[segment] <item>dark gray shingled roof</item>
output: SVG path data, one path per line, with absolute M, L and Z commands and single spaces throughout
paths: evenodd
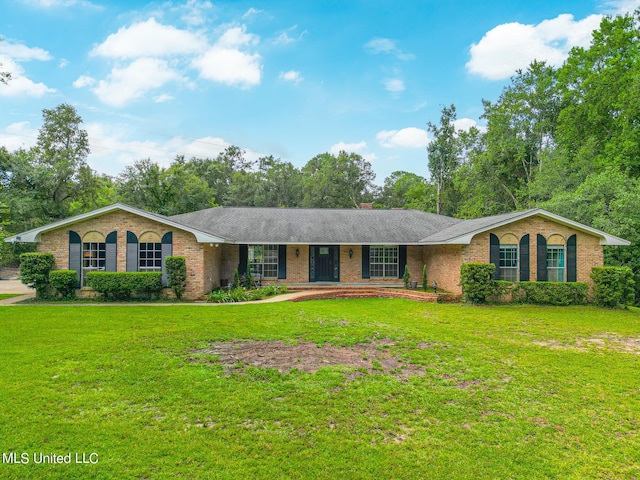
M 499 225 L 519 218 L 527 216 L 536 209 L 530 209 L 530 210 L 515 212 L 468 220 L 464 220 L 420 239 L 420 243 L 444 243 L 455 238 L 471 234 L 477 231 L 483 231 L 495 225 Z
M 340 209 L 269 208 L 253 207 L 218 207 L 169 217 L 170 220 L 240 243 L 341 244 L 416 244 L 421 239 L 447 228 L 463 221 L 458 219 L 414 210 Z

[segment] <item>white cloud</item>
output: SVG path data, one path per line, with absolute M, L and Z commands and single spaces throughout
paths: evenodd
M 243 18 L 247 18 L 254 15 L 257 15 L 263 12 L 264 11 L 256 9 L 252 7 L 251 7 L 243 14 Z
M 153 98 L 154 102 L 159 103 L 163 103 L 172 100 L 174 97 L 168 94 L 161 94 L 157 96 L 156 96 Z
M 429 144 L 428 131 L 414 127 L 409 127 L 398 130 L 384 130 L 377 133 L 376 138 L 381 146 L 387 148 L 401 147 L 404 148 L 424 148 Z
M 121 107 L 138 98 L 142 97 L 149 91 L 160 87 L 173 80 L 181 80 L 182 78 L 177 72 L 170 68 L 167 62 L 159 59 L 145 58 L 139 58 L 124 68 L 113 68 L 106 81 L 102 79 L 93 90 L 103 103 L 117 107 Z
M 186 4 L 181 7 L 184 12 L 181 17 L 188 25 L 195 26 L 199 26 L 205 23 L 206 19 L 205 11 L 213 9 L 213 5 L 210 1 L 188 0 Z
M 468 118 L 461 118 L 454 121 L 454 127 L 456 131 L 468 131 L 472 128 L 475 127 L 479 129 L 482 127 L 478 127 L 477 123 L 475 120 Z
M 623 15 L 628 13 L 632 13 L 638 8 L 640 8 L 640 0 L 610 0 L 603 2 L 603 5 L 605 13 L 615 16 L 616 15 Z
M 330 153 L 334 155 L 338 155 L 342 151 L 349 153 L 355 153 L 360 155 L 368 161 L 372 161 L 377 159 L 377 155 L 375 153 L 368 151 L 367 144 L 364 140 L 356 143 L 346 143 L 341 141 L 331 146 Z
M 363 141 L 355 143 L 346 143 L 341 141 L 339 143 L 332 145 L 330 149 L 330 153 L 337 154 L 341 151 L 357 153 L 364 151 L 367 147 L 367 142 Z
M 121 173 L 125 167 L 139 160 L 149 158 L 154 162 L 164 167 L 169 166 L 177 155 L 183 155 L 187 158 L 196 157 L 214 157 L 223 152 L 231 143 L 219 137 L 209 136 L 193 139 L 189 139 L 178 136 L 162 141 L 145 140 L 141 141 L 134 141 L 128 140 L 131 130 L 130 126 L 96 123 L 86 124 L 86 128 L 90 141 L 91 153 L 88 158 L 89 165 L 98 171 L 113 175 Z M 265 154 L 249 149 L 245 149 L 245 158 L 254 161 Z
M 181 30 L 169 25 L 158 24 L 153 17 L 146 21 L 133 24 L 129 27 L 122 27 L 116 33 L 109 35 L 105 41 L 92 49 L 91 55 L 114 58 L 158 57 L 174 55 L 191 54 L 203 51 L 206 47 L 206 40 L 199 35 L 185 30 Z
M 200 76 L 207 79 L 229 85 L 247 88 L 260 84 L 262 71 L 261 58 L 259 54 L 252 54 L 241 51 L 240 48 L 257 45 L 259 38 L 255 35 L 246 33 L 245 26 L 229 28 L 211 48 L 201 56 L 192 61 L 192 65 L 200 71 Z
M 302 31 L 297 36 L 293 36 L 290 34 L 294 32 L 298 29 L 298 25 L 295 25 L 280 33 L 279 33 L 275 40 L 271 41 L 275 45 L 288 45 L 299 41 L 307 34 L 307 30 Z
M 64 68 L 69 65 L 69 61 L 65 59 L 61 59 L 59 63 L 59 68 Z
M 291 70 L 286 72 L 282 72 L 279 74 L 279 78 L 286 81 L 294 83 L 296 85 L 300 83 L 303 79 L 300 72 L 295 70 Z
M 237 48 L 245 46 L 252 46 L 257 45 L 259 38 L 257 35 L 246 33 L 246 26 L 232 27 L 225 31 L 225 32 L 216 43 L 217 46 L 225 48 Z
M 85 87 L 94 85 L 96 82 L 96 80 L 89 76 L 83 75 L 77 78 L 73 83 L 74 88 L 83 88 Z
M 25 121 L 8 125 L 3 131 L 0 131 L 0 146 L 4 146 L 10 151 L 14 151 L 21 148 L 28 149 L 34 146 L 37 142 L 38 130 L 30 126 L 29 122 Z M 0 85 L 0 92 L 2 88 Z
M 563 14 L 553 19 L 543 21 L 536 25 L 526 25 L 515 22 L 499 25 L 486 33 L 477 44 L 472 44 L 470 51 L 471 58 L 466 65 L 469 72 L 491 80 L 499 80 L 508 78 L 514 74 L 517 69 L 525 69 L 533 60 L 544 61 L 553 66 L 559 66 L 566 59 L 571 48 L 575 46 L 589 46 L 593 30 L 598 28 L 602 17 L 601 15 L 591 15 L 579 21 L 575 21 L 571 14 Z
M 405 90 L 405 86 L 403 81 L 399 79 L 388 79 L 384 81 L 385 89 L 390 92 L 394 93 L 398 93 L 403 91 Z
M 415 58 L 415 55 L 402 52 L 396 45 L 396 41 L 386 38 L 374 38 L 365 44 L 364 47 L 365 51 L 370 54 L 389 54 L 394 56 L 401 60 L 410 60 Z
M 36 47 L 28 47 L 24 45 L 11 43 L 4 41 L 0 41 L 0 55 L 11 58 L 17 62 L 29 61 L 32 60 L 47 61 L 52 59 L 51 55 L 46 50 Z
M 0 85 L 0 97 L 12 97 L 23 96 L 40 97 L 48 93 L 53 93 L 55 90 L 40 82 L 35 82 L 25 76 L 25 71 L 20 65 L 7 56 L 0 55 L 0 63 L 3 71 L 11 73 L 11 78 L 6 85 Z

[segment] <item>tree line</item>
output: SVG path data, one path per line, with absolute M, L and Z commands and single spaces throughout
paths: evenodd
M 523 70 L 517 70 L 496 101 L 483 100 L 485 128 L 456 129 L 456 105 L 443 106 L 439 120 L 426 122 L 432 141 L 427 148 L 429 179 L 406 171 L 394 172 L 378 187 L 370 163 L 356 153 L 319 154 L 300 168 L 269 155 L 251 162 L 240 147 L 232 146 L 219 154 L 204 158 L 176 157 L 167 168 L 149 159 L 138 160 L 114 178 L 96 173 L 85 163 L 89 152 L 88 138 L 76 109 L 65 104 L 43 112 L 43 123 L 35 147 L 12 152 L 0 147 L 0 215 L 4 236 L 119 201 L 168 216 L 218 205 L 288 207 L 357 208 L 361 202 L 373 203 L 375 208 L 409 208 L 463 218 L 472 218 L 534 207 L 540 207 L 633 241 L 633 247 L 606 249 L 606 262 L 615 265 L 627 265 L 640 272 L 640 9 L 633 14 L 604 18 L 589 47 L 572 49 L 566 61 L 558 69 L 536 60 Z

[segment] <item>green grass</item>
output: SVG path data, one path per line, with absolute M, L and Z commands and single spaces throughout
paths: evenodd
M 22 295 L 20 294 L 0 294 L 0 301 L 3 300 L 10 298 L 16 297 Z
M 198 306 L 31 306 L 2 308 L 0 320 L 0 453 L 98 453 L 97 465 L 0 464 L 0 478 L 620 478 L 640 478 L 640 355 L 618 349 L 618 339 L 640 339 L 640 311 L 607 311 L 589 307 L 471 306 L 426 304 L 402 300 L 365 299 L 216 307 Z M 209 342 L 244 339 L 302 341 L 341 346 L 391 337 L 389 353 L 425 368 L 425 375 L 405 379 L 378 373 L 352 377 L 353 370 L 330 366 L 311 374 L 295 370 L 287 373 L 250 367 L 230 375 L 212 358 L 210 363 L 189 361 L 195 349 L 205 348 Z

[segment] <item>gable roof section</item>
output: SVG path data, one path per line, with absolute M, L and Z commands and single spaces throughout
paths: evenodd
M 39 242 L 41 234 L 96 217 L 119 210 L 121 210 L 176 228 L 192 233 L 198 242 L 223 243 L 227 240 L 219 236 L 199 230 L 190 226 L 182 224 L 163 215 L 152 213 L 121 203 L 118 203 L 104 207 L 40 227 L 6 238 L 4 242 Z
M 168 218 L 184 224 L 231 239 L 236 243 L 295 244 L 417 244 L 418 240 L 463 221 L 458 219 L 414 210 L 338 209 L 273 208 L 261 207 L 218 207 L 174 216 Z
M 621 238 L 614 236 L 580 223 L 538 208 L 470 220 L 466 220 L 439 231 L 420 240 L 419 244 L 427 245 L 444 244 L 469 244 L 475 235 L 533 216 L 539 216 L 582 232 L 590 234 L 600 238 L 600 245 L 621 246 L 629 246 L 630 242 Z

